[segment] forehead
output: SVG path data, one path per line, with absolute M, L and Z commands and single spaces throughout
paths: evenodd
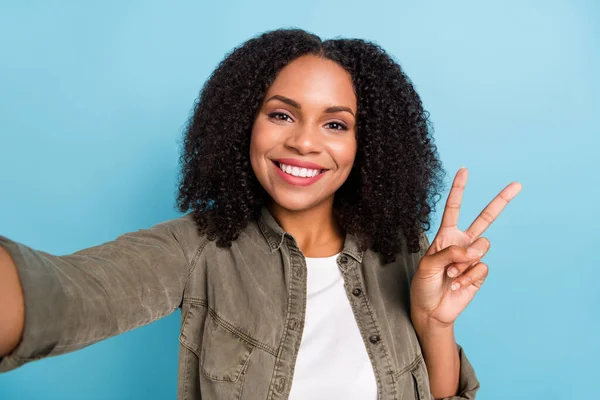
M 351 75 L 342 67 L 334 61 L 313 55 L 306 55 L 294 60 L 281 70 L 267 92 L 267 97 L 277 94 L 292 98 L 302 104 L 328 105 L 344 105 L 356 109 L 356 98 Z

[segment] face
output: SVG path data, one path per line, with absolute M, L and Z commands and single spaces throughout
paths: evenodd
M 302 211 L 328 203 L 333 204 L 333 196 L 349 175 L 355 158 L 357 145 L 355 131 L 357 102 L 350 74 L 335 62 L 315 56 L 309 55 L 298 58 L 282 69 L 268 90 L 254 123 L 251 137 L 250 154 L 252 168 L 259 181 L 277 205 L 290 211 Z

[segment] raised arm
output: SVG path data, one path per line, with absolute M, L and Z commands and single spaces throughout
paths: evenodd
M 3 248 L 0 269 L 0 357 L 0 372 L 13 369 L 29 361 L 73 351 L 156 320 L 173 312 L 179 307 L 195 253 L 201 241 L 191 218 L 186 216 L 121 236 L 112 241 L 65 256 L 57 256 L 42 252 L 0 236 L 0 248 Z

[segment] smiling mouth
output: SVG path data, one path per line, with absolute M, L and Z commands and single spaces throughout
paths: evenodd
M 275 161 L 272 162 L 282 171 L 287 174 L 295 177 L 304 178 L 312 178 L 328 170 L 326 169 L 316 169 L 300 167 L 285 164 Z

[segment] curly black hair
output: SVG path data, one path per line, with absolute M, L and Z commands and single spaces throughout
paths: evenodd
M 249 152 L 252 127 L 267 90 L 283 67 L 300 56 L 311 54 L 329 59 L 339 64 L 351 75 L 357 98 L 356 134 L 357 138 L 357 153 L 351 174 L 334 196 L 334 214 L 342 229 L 356 237 L 362 249 L 371 248 L 382 255 L 385 262 L 393 261 L 403 245 L 412 253 L 420 251 L 420 234 L 430 229 L 430 217 L 443 187 L 444 172 L 433 141 L 429 116 L 411 82 L 397 62 L 376 44 L 360 39 L 335 39 L 322 41 L 318 36 L 300 29 L 280 29 L 264 33 L 247 41 L 229 53 L 211 75 L 203 87 L 187 125 L 180 162 L 182 167 L 177 202 L 180 212 L 191 211 L 200 233 L 205 234 L 219 246 L 230 246 L 249 222 L 257 219 L 263 206 L 267 204 L 269 197 L 258 181 L 251 166 Z

